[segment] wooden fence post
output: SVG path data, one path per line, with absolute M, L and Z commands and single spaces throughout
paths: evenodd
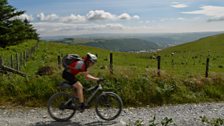
M 158 67 L 157 75 L 160 76 L 160 70 L 161 66 L 160 68 L 161 64 L 161 56 L 157 56 L 157 69 Z
M 25 61 L 27 62 L 28 59 L 27 50 L 25 50 Z
M 28 61 L 28 50 L 27 49 L 25 50 L 26 54 L 26 61 Z
M 10 60 L 11 65 L 10 63 L 10 65 L 12 69 L 14 65 L 13 62 L 13 55 L 11 55 Z
M 3 60 L 1 56 L 0 57 L 0 69 L 3 65 Z
M 0 58 L 0 73 L 3 72 L 3 61 L 1 55 Z
M 24 51 L 23 54 L 23 58 L 24 66 L 26 66 L 26 51 Z
M 0 57 L 0 73 L 3 72 L 4 74 L 3 68 L 4 70 L 3 64 L 3 60 L 1 56 Z
M 23 64 L 23 58 L 21 57 L 23 57 L 21 52 L 20 55 L 20 66 L 24 65 Z
M 11 66 L 11 59 L 9 57 L 8 62 L 8 64 L 6 65 Z
M 113 74 L 113 53 L 110 53 L 110 73 Z
M 19 57 L 17 52 L 16 55 L 16 70 L 19 70 Z
M 62 56 L 58 56 L 58 68 L 61 69 L 62 62 L 61 57 Z
M 30 53 L 28 48 L 26 51 L 27 57 L 27 62 L 30 56 Z
M 173 69 L 174 67 L 174 54 L 176 53 L 172 52 L 171 55 L 172 59 L 171 63 Z
M 206 61 L 206 66 L 205 77 L 207 78 L 208 77 L 209 67 L 209 58 L 207 58 Z

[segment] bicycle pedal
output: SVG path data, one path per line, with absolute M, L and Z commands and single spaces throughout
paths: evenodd
M 85 105 L 85 109 L 89 109 L 91 107 L 89 105 Z
M 81 113 L 83 113 L 84 112 L 86 108 L 80 108 L 80 106 L 77 110 Z
M 64 107 L 67 109 L 76 109 L 76 105 L 75 104 L 71 104 L 67 106 Z
M 82 113 L 86 110 L 84 109 L 79 109 L 79 112 Z

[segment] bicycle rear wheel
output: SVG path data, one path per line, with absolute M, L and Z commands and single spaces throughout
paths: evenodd
M 59 121 L 66 121 L 73 117 L 73 116 L 75 113 L 75 109 L 68 108 L 68 104 L 75 104 L 74 99 L 69 95 L 65 93 L 61 92 L 59 93 L 57 93 L 51 96 L 48 101 L 48 112 L 49 114 L 54 120 Z
M 96 106 L 96 112 L 97 114 L 101 119 L 109 121 L 109 120 L 113 120 L 119 116 L 122 110 L 123 104 L 123 103 L 120 97 L 116 94 L 112 92 L 106 92 L 102 93 L 97 99 Z

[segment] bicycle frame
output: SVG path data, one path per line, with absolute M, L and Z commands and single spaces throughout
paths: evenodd
M 85 91 L 89 92 L 93 90 L 95 90 L 88 98 L 85 103 L 87 107 L 93 100 L 94 98 L 95 95 L 96 97 L 97 92 L 104 89 L 102 88 L 101 84 L 98 84 L 98 85 L 91 87 Z
M 94 91 L 88 98 L 85 102 L 85 105 L 88 106 L 89 106 L 89 105 L 93 100 L 97 93 L 101 90 L 103 90 L 103 88 L 101 84 L 98 84 L 98 85 L 90 87 L 91 88 L 85 89 L 84 88 L 84 92 L 90 92 L 94 90 Z M 74 101 L 74 97 L 73 97 L 69 99 L 67 99 L 69 100 L 65 102 L 65 105 L 72 101 Z M 65 88 L 71 88 L 70 85 L 65 85 Z

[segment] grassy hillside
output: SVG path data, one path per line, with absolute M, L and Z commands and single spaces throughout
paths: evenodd
M 205 72 L 205 68 L 206 58 L 209 57 L 210 59 L 210 65 L 209 67 L 211 72 L 219 72 L 223 73 L 224 71 L 224 42 L 224 34 L 219 34 L 221 35 L 217 35 L 200 39 L 200 40 L 176 46 L 165 49 L 157 53 L 162 56 L 162 61 L 164 61 L 162 65 L 165 67 L 162 67 L 168 71 L 171 71 L 177 73 L 175 74 L 190 75 L 188 74 L 200 75 L 204 73 Z M 175 65 L 172 65 L 172 59 L 173 60 L 173 64 Z
M 7 58 L 11 57 L 10 56 L 15 54 L 18 53 L 25 51 L 25 50 L 30 48 L 34 45 L 35 45 L 37 41 L 35 40 L 27 40 L 23 43 L 18 45 L 10 46 L 5 48 L 1 48 L 0 46 L 0 56 L 2 56 L 6 61 L 10 60 L 5 58 Z
M 223 54 L 224 34 L 211 37 L 205 38 L 198 41 L 174 47 L 168 48 L 162 51 L 155 53 L 133 53 L 113 52 L 114 60 L 114 75 L 110 75 L 108 67 L 109 63 L 109 55 L 110 51 L 98 48 L 76 45 L 68 45 L 50 42 L 39 42 L 39 49 L 38 49 L 31 60 L 21 70 L 29 74 L 28 80 L 13 74 L 7 75 L 0 75 L 0 104 L 12 103 L 33 106 L 46 105 L 46 102 L 52 94 L 59 91 L 56 87 L 57 84 L 62 81 L 61 75 L 62 69 L 59 69 L 57 63 L 57 56 L 62 54 L 71 53 L 77 53 L 83 56 L 88 52 L 98 54 L 99 61 L 90 69 L 90 73 L 96 76 L 102 76 L 106 78 L 106 84 L 103 86 L 108 89 L 113 90 L 121 96 L 126 106 L 135 105 L 156 105 L 180 103 L 215 101 L 224 100 L 224 80 L 223 76 L 224 72 L 223 64 L 224 60 Z M 20 51 L 35 44 L 35 41 L 29 41 L 17 46 L 13 46 L 6 49 L 1 49 L 0 55 L 6 60 L 10 54 Z M 41 76 L 35 75 L 39 68 L 44 66 L 49 66 L 53 69 L 53 73 L 50 75 Z M 204 78 L 205 61 L 209 53 L 211 60 L 209 78 Z M 162 58 L 161 63 L 161 77 L 157 77 L 156 72 L 156 67 L 157 63 L 155 57 L 160 54 Z M 91 82 L 84 81 L 82 76 L 79 76 L 80 80 L 84 83 L 85 87 L 90 86 Z M 176 53 L 172 56 L 170 55 L 174 52 Z

